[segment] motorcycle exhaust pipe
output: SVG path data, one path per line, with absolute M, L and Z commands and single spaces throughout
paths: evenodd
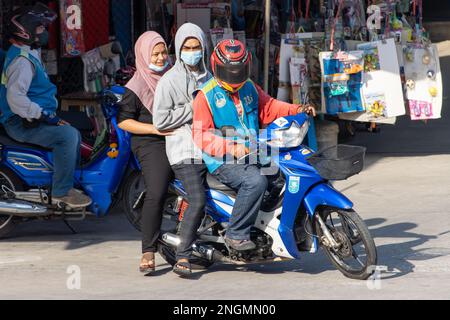
M 204 258 L 210 261 L 229 261 L 218 251 L 211 247 L 194 244 L 192 247 L 194 254 L 202 258 Z M 162 235 L 162 240 L 168 245 L 176 249 L 182 240 L 176 235 L 170 233 L 166 233 Z
M 14 200 L 7 200 L 5 201 L 0 201 L 0 214 L 12 215 L 13 216 L 28 218 L 40 216 L 47 214 L 47 208 L 43 206 L 32 204 L 24 201 Z
M 162 235 L 162 240 L 168 245 L 176 249 L 179 245 L 181 242 L 179 236 L 170 233 L 166 233 Z

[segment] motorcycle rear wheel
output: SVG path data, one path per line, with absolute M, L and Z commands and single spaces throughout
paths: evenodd
M 366 225 L 360 216 L 354 210 L 344 210 L 326 207 L 322 209 L 319 213 L 331 233 L 337 242 L 341 244 L 338 250 L 322 245 L 325 252 L 335 267 L 348 278 L 359 280 L 367 280 L 375 272 L 375 268 L 377 264 L 377 252 L 375 243 Z M 324 235 L 316 218 L 316 231 L 320 238 Z
M 167 195 L 163 211 L 165 214 L 163 218 L 163 227 L 165 230 L 161 232 L 161 237 L 165 232 L 169 232 L 174 234 L 178 234 L 180 225 L 180 221 L 179 223 L 177 213 L 172 210 L 172 206 L 174 202 L 178 195 L 175 191 L 169 189 L 168 195 Z M 177 263 L 176 254 L 176 249 L 166 243 L 161 239 L 159 239 L 158 247 L 158 251 L 161 256 L 166 262 L 172 266 L 173 266 Z M 199 257 L 192 255 L 189 260 L 193 269 L 206 269 L 215 263 L 205 258 Z
M 142 207 L 145 196 L 145 187 L 144 178 L 140 171 L 133 171 L 126 180 L 123 191 L 123 201 L 122 203 L 124 212 L 126 217 L 135 229 L 141 232 L 141 215 Z

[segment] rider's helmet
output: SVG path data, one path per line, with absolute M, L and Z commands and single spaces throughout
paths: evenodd
M 248 51 L 243 43 L 237 40 L 226 39 L 218 43 L 213 52 L 211 58 L 211 64 L 214 76 L 220 85 L 225 89 L 231 92 L 236 92 L 241 88 L 250 77 L 251 59 L 251 55 Z
M 35 48 L 41 47 L 42 46 L 35 30 L 40 26 L 46 27 L 56 19 L 57 15 L 52 10 L 42 3 L 38 3 L 32 7 L 25 7 L 21 8 L 14 13 L 9 23 L 8 29 L 10 37 L 20 42 Z

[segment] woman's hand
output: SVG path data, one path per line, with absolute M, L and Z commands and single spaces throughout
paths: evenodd
M 174 134 L 174 130 L 161 131 L 157 130 L 157 128 L 152 124 L 145 123 L 139 122 L 133 119 L 128 119 L 123 121 L 118 124 L 119 128 L 123 130 L 131 133 L 137 135 L 149 135 L 170 136 Z
M 313 105 L 307 104 L 299 107 L 298 112 L 299 113 L 305 113 L 309 116 L 311 116 L 315 117 L 317 115 L 316 110 Z
M 154 127 L 152 124 L 152 128 L 153 127 L 151 131 L 152 131 L 151 134 L 162 136 L 170 136 L 174 135 L 174 130 L 160 131 Z

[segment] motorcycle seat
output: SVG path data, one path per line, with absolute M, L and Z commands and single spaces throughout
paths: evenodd
M 39 151 L 48 152 L 52 150 L 47 148 L 46 148 L 36 145 L 28 143 L 25 143 L 19 142 L 9 137 L 9 136 L 3 126 L 0 126 L 0 145 L 8 146 L 11 147 L 15 147 L 26 148 L 35 150 Z
M 223 184 L 216 178 L 212 175 L 208 173 L 207 176 L 207 183 L 210 189 L 212 189 L 223 192 L 224 193 L 233 197 L 236 197 L 237 195 L 236 191 L 224 184 Z

